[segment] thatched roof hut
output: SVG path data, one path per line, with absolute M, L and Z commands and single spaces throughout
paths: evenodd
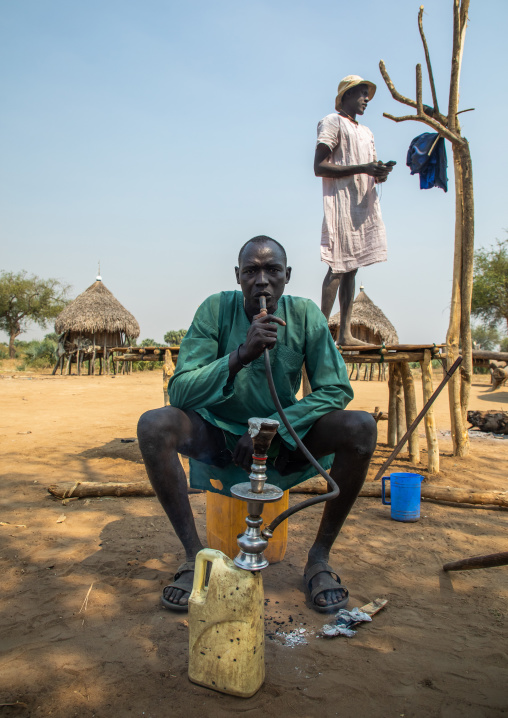
M 95 345 L 103 347 L 121 346 L 128 341 L 137 338 L 140 333 L 139 324 L 131 313 L 126 310 L 108 289 L 104 285 L 99 275 L 95 282 L 66 307 L 58 316 L 55 322 L 55 330 L 58 334 L 67 333 L 66 342 L 75 342 L 79 340 L 88 339 Z
M 370 344 L 398 344 L 399 342 L 397 333 L 394 327 L 381 310 L 372 301 L 365 292 L 362 285 L 359 293 L 354 301 L 352 314 L 351 331 L 354 337 Z M 340 313 L 337 313 L 329 319 L 329 326 L 335 341 L 338 339 L 338 334 L 340 317 Z

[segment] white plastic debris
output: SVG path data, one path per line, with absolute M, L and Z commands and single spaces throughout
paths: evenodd
M 350 638 L 356 635 L 356 631 L 352 630 L 352 627 L 362 622 L 368 621 L 368 622 L 372 621 L 372 617 L 356 607 L 350 611 L 343 609 L 339 610 L 335 617 L 335 624 L 325 624 L 322 629 L 322 633 L 323 637 L 331 638 L 339 635 L 343 635 Z

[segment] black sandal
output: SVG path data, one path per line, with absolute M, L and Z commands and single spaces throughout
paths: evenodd
M 191 590 L 186 587 L 178 585 L 179 579 L 187 573 L 194 573 L 195 567 L 195 561 L 190 561 L 182 564 L 178 569 L 174 576 L 174 581 L 163 589 L 161 600 L 162 605 L 167 609 L 175 611 L 186 612 L 188 611 L 188 604 L 183 605 L 171 602 L 165 598 L 164 593 L 168 588 L 178 588 L 183 591 L 187 592 L 190 597 Z
M 334 613 L 347 606 L 349 599 L 349 593 L 347 588 L 341 584 L 340 576 L 324 561 L 316 561 L 304 574 L 304 583 L 306 592 L 310 600 L 313 609 L 322 613 Z M 324 606 L 320 606 L 315 602 L 315 598 L 320 594 L 328 590 L 337 590 L 340 587 L 344 595 L 343 599 L 337 603 Z M 328 574 L 325 580 L 311 590 L 310 585 L 312 580 L 320 573 Z

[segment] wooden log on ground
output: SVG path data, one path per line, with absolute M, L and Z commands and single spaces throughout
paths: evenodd
M 439 448 L 433 406 L 430 406 L 428 411 L 424 418 L 428 452 L 428 470 L 430 474 L 435 474 L 439 473 L 440 460 L 439 459 Z M 425 350 L 424 355 L 424 360 L 421 365 L 422 375 L 423 400 L 425 404 L 431 397 L 433 393 L 432 372 L 432 363 L 430 350 Z
M 443 487 L 430 485 L 424 483 L 420 486 L 422 499 L 440 502 L 464 504 L 508 507 L 508 491 L 477 492 L 462 488 Z M 316 476 L 301 484 L 290 489 L 291 493 L 326 494 L 329 490 L 325 481 L 321 476 Z M 382 492 L 381 482 L 375 481 L 369 481 L 364 484 L 358 496 L 364 497 L 381 498 Z
M 152 497 L 156 495 L 149 481 L 137 482 L 67 482 L 47 487 L 48 492 L 59 499 L 113 496 L 120 497 Z M 508 492 L 476 492 L 461 488 L 441 487 L 422 484 L 421 490 L 422 498 L 430 500 L 464 504 L 508 507 Z M 326 482 L 320 477 L 315 477 L 290 489 L 290 493 L 324 494 L 328 492 Z M 381 482 L 367 482 L 363 487 L 359 495 L 363 497 L 381 498 Z M 201 493 L 201 490 L 189 489 L 189 493 Z
M 48 486 L 48 492 L 59 499 L 99 497 L 111 496 L 122 497 L 152 497 L 156 495 L 149 481 L 128 482 L 67 482 Z M 189 488 L 189 493 L 202 493 L 201 490 Z
M 443 571 L 453 571 L 464 570 L 481 569 L 490 567 L 503 566 L 508 565 L 508 552 L 501 552 L 497 553 L 472 557 L 448 563 L 443 566 Z
M 413 377 L 409 365 L 403 361 L 400 366 L 404 390 L 405 405 L 406 423 L 408 429 L 418 415 L 417 409 Z M 418 433 L 414 432 L 408 439 L 409 456 L 411 463 L 418 464 L 420 461 L 420 453 Z
M 48 487 L 48 492 L 57 497 L 63 499 L 73 497 L 83 498 L 88 497 L 117 496 L 155 496 L 155 493 L 150 483 L 146 481 L 130 482 L 68 482 L 56 485 L 52 485 Z

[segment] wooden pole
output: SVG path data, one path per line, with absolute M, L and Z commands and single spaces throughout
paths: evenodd
M 396 370 L 396 365 L 390 363 L 388 373 L 389 378 L 388 381 L 389 398 L 388 407 L 388 417 L 387 442 L 389 447 L 394 447 L 397 442 L 397 407 L 396 403 L 397 399 L 396 394 L 396 378 L 395 374 Z
M 405 432 L 404 423 L 404 408 L 403 387 L 402 378 L 400 370 L 400 365 L 396 364 L 395 367 L 395 383 L 396 405 L 397 436 L 397 443 L 401 440 Z
M 438 474 L 440 466 L 439 450 L 433 406 L 430 406 L 424 419 L 427 442 L 428 454 L 428 470 L 429 474 Z M 430 399 L 433 393 L 432 361 L 430 350 L 425 350 L 423 363 L 421 363 L 423 396 L 424 404 Z
M 458 369 L 463 357 L 459 357 L 454 364 L 446 374 L 438 387 L 423 407 L 418 415 L 411 424 L 402 438 L 398 441 L 397 445 L 393 450 L 389 456 L 383 463 L 376 475 L 374 480 L 379 479 L 397 456 L 403 447 L 406 441 L 410 438 L 422 419 L 425 415 L 430 407 L 436 399 L 453 374 Z
M 474 213 L 472 167 L 468 141 L 462 137 L 458 117 L 460 76 L 470 0 L 452 0 L 453 12 L 453 37 L 448 109 L 446 117 L 439 112 L 429 54 L 422 23 L 423 7 L 420 8 L 418 22 L 426 59 L 435 108 L 431 114 L 424 111 L 421 94 L 421 67 L 417 66 L 417 94 L 416 101 L 402 95 L 396 89 L 382 60 L 379 65 L 381 73 L 394 100 L 417 109 L 416 114 L 396 117 L 387 113 L 382 114 L 395 122 L 418 121 L 432 127 L 438 134 L 452 142 L 455 176 L 455 240 L 450 318 L 447 336 L 447 363 L 449 369 L 459 355 L 459 345 L 464 358 L 460 373 L 454 374 L 449 384 L 449 395 L 452 441 L 455 456 L 467 456 L 469 452 L 469 441 L 466 420 L 473 366 L 471 354 L 470 311 L 473 272 L 474 234 Z
M 95 333 L 94 331 L 93 338 L 93 343 L 92 362 L 92 375 L 95 375 L 95 370 L 96 350 L 95 337 Z
M 175 366 L 172 359 L 172 355 L 170 350 L 166 349 L 164 357 L 163 374 L 163 390 L 164 406 L 168 406 L 170 402 L 169 401 L 169 396 L 167 390 L 169 380 L 174 373 L 175 369 Z
M 468 558 L 448 563 L 443 566 L 443 571 L 448 571 L 469 570 L 478 569 L 508 565 L 508 552 L 493 553 L 495 554 L 484 555 Z
M 460 401 L 463 425 L 467 433 L 467 415 L 473 371 L 472 341 L 471 332 L 471 310 L 473 279 L 474 247 L 474 203 L 472 163 L 468 144 L 465 139 L 464 145 L 454 148 L 454 154 L 459 153 L 459 162 L 462 174 L 462 202 L 463 206 L 462 227 L 461 305 L 460 331 L 463 360 L 460 368 L 461 372 Z
M 404 362 L 400 364 L 400 368 L 404 390 L 404 394 L 406 422 L 408 429 L 417 417 L 416 398 L 413 377 L 408 363 Z M 416 431 L 409 438 L 408 445 L 410 462 L 417 464 L 420 462 L 420 456 L 419 439 Z

